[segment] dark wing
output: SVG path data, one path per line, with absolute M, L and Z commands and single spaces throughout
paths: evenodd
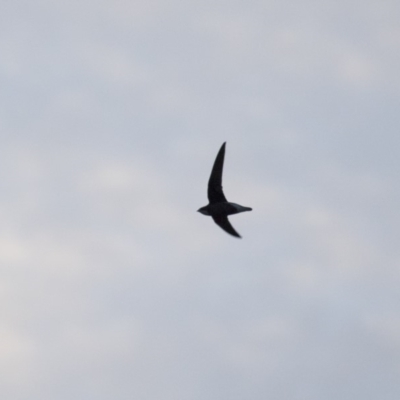
M 226 232 L 236 237 L 241 238 L 241 237 L 236 231 L 231 224 L 228 219 L 227 216 L 212 216 L 213 219 L 215 223 L 219 226 Z
M 224 195 L 222 188 L 222 177 L 226 142 L 224 142 L 219 151 L 215 160 L 209 180 L 208 185 L 208 197 L 210 204 L 214 203 L 225 202 L 227 201 Z

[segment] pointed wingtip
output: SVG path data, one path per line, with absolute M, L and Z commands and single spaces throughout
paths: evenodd
M 225 230 L 228 234 L 236 238 L 241 239 L 242 239 L 242 236 L 235 231 L 235 235 L 233 232 L 229 232 Z

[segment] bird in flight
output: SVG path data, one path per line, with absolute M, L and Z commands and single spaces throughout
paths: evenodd
M 219 226 L 226 232 L 236 237 L 241 238 L 241 237 L 232 226 L 228 219 L 228 215 L 230 215 L 253 210 L 249 207 L 245 207 L 235 203 L 228 202 L 223 192 L 222 185 L 222 177 L 226 142 L 224 142 L 219 151 L 215 160 L 208 183 L 208 193 L 209 205 L 202 207 L 197 211 L 207 216 L 211 216 L 215 223 Z

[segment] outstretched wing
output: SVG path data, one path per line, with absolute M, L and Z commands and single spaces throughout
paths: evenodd
M 208 185 L 208 197 L 210 204 L 214 203 L 223 202 L 227 201 L 224 195 L 222 187 L 222 177 L 226 142 L 224 142 L 219 151 L 215 160 L 209 180 Z
M 219 226 L 226 232 L 236 237 L 241 238 L 241 237 L 236 231 L 231 224 L 226 216 L 212 216 L 213 219 L 215 223 Z

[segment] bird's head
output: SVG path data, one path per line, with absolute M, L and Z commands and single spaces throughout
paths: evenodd
M 204 206 L 197 210 L 197 212 L 199 212 L 204 215 L 209 216 L 210 216 L 210 214 L 208 210 L 208 206 Z

